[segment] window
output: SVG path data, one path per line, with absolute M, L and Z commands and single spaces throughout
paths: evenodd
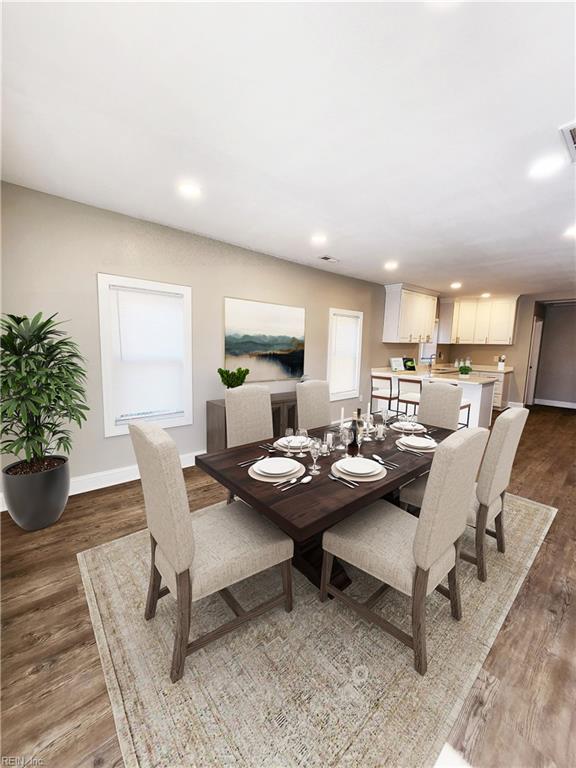
M 328 380 L 330 387 L 330 400 L 335 400 L 355 398 L 359 396 L 362 333 L 363 312 L 336 309 L 330 308 L 329 314 Z
M 187 287 L 98 273 L 98 284 L 105 437 L 128 433 L 128 422 L 140 420 L 154 421 L 165 427 L 170 427 L 192 424 L 191 288 Z

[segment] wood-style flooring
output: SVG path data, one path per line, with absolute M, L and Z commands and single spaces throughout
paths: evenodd
M 43 531 L 28 534 L 18 529 L 5 512 L 0 516 L 2 585 L 2 755 L 40 758 L 48 768 L 123 765 L 75 553 L 144 528 L 145 522 L 140 485 L 136 482 L 72 497 L 59 524 Z M 558 507 L 559 512 L 501 630 L 449 739 L 474 767 L 523 768 L 541 767 L 572 768 L 576 765 L 576 521 L 576 412 L 535 406 L 531 412 L 516 459 L 510 492 Z M 225 498 L 226 493 L 211 479 L 195 468 L 185 471 L 191 508 L 195 509 Z

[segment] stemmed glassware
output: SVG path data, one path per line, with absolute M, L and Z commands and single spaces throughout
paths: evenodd
M 285 436 L 287 443 L 288 447 L 283 456 L 290 457 L 290 459 L 293 455 L 292 451 L 290 448 L 290 438 L 292 438 L 294 434 L 294 432 L 293 428 L 288 427 L 285 431 Z
M 309 451 L 313 461 L 312 467 L 309 469 L 311 475 L 317 475 L 320 473 L 320 469 L 317 464 L 317 460 L 320 454 L 321 446 L 321 440 L 315 438 L 310 441 L 309 447 Z
M 373 429 L 374 419 L 372 413 L 368 412 L 364 417 L 364 426 L 362 438 L 362 442 L 368 442 L 373 440 L 371 433 Z
M 347 427 L 341 426 L 338 433 L 338 441 L 334 449 L 341 451 L 346 450 L 347 444 L 345 437 L 347 431 Z
M 403 437 L 404 436 L 405 436 L 408 430 L 406 425 L 409 420 L 409 416 L 405 413 L 402 413 L 398 414 L 398 421 L 400 425 Z
M 297 437 L 301 438 L 300 445 L 300 451 L 296 455 L 296 457 L 305 459 L 306 455 L 304 451 L 304 447 L 307 443 L 308 433 L 306 429 L 298 429 L 296 433 Z

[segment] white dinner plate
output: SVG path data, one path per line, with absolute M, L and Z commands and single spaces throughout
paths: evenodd
M 301 465 L 296 461 L 289 458 L 274 457 L 270 458 L 266 458 L 252 465 L 257 473 L 272 476 L 288 475 L 297 470 Z
M 418 436 L 413 435 L 400 438 L 401 443 L 408 447 L 416 449 L 421 449 L 428 450 L 437 447 L 436 441 L 431 438 Z
M 310 442 L 310 438 L 306 437 L 298 436 L 291 437 L 283 437 L 278 439 L 277 442 L 279 445 L 287 449 L 295 449 L 308 446 Z
M 304 465 L 298 463 L 298 466 L 286 473 L 281 475 L 273 474 L 273 475 L 267 472 L 259 471 L 257 466 L 259 462 L 258 461 L 255 465 L 251 465 L 256 475 L 261 477 L 270 479 L 271 478 L 281 479 L 282 478 L 289 478 L 298 474 L 299 469 Z
M 425 432 L 426 428 L 422 425 L 417 423 L 405 423 L 403 428 L 400 422 L 394 422 L 391 426 L 392 429 L 399 432 L 405 431 L 406 432 Z
M 382 468 L 380 464 L 372 460 L 361 457 L 351 457 L 341 459 L 335 463 L 336 467 L 341 471 L 349 475 L 364 476 L 368 476 L 379 473 Z

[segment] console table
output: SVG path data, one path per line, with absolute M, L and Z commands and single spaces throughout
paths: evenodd
M 206 406 L 207 444 L 207 452 L 210 453 L 227 448 L 226 431 L 226 422 L 225 399 L 207 401 Z M 283 436 L 287 427 L 297 428 L 297 416 L 296 391 L 277 393 L 271 395 L 274 436 L 278 437 Z

